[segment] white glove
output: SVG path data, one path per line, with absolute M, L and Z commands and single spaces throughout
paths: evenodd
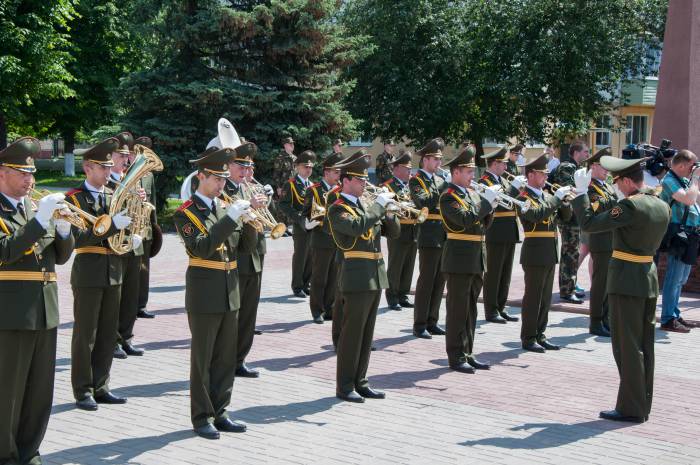
M 64 201 L 65 197 L 62 193 L 58 193 L 46 195 L 39 201 L 38 210 L 35 217 L 40 224 L 45 228 L 47 226 L 55 211 L 61 208 L 60 202 Z
M 56 219 L 54 223 L 56 232 L 63 238 L 67 238 L 71 231 L 71 225 L 68 221 L 61 219 Z
M 498 196 L 502 189 L 500 185 L 493 185 L 495 186 L 490 186 L 484 189 L 482 196 L 494 207 L 497 201 Z
M 584 168 L 577 169 L 574 174 L 575 190 L 576 194 L 582 194 L 586 193 L 590 184 L 592 177 L 591 171 Z
M 320 222 L 316 220 L 309 221 L 309 219 L 307 218 L 305 218 L 305 229 L 307 230 L 311 230 L 320 225 Z
M 526 180 L 525 176 L 519 175 L 520 176 L 516 176 L 512 179 L 511 184 L 515 189 L 519 190 L 526 184 Z
M 376 203 L 385 208 L 387 204 L 393 201 L 395 194 L 390 192 L 383 192 L 379 194 L 378 194 L 375 200 Z
M 228 208 L 227 213 L 228 216 L 235 221 L 239 219 L 244 213 L 250 209 L 250 202 L 245 200 L 237 200 Z
M 139 235 L 138 234 L 134 234 L 131 236 L 132 240 L 132 250 L 134 250 L 139 249 L 143 242 L 143 238 Z
M 122 230 L 129 226 L 132 221 L 131 217 L 130 217 L 125 214 L 126 210 L 118 213 L 112 217 L 112 222 L 118 230 Z
M 572 187 L 570 186 L 563 186 L 558 189 L 554 194 L 559 200 L 563 200 L 564 197 L 572 191 Z
M 265 192 L 268 197 L 272 197 L 274 193 L 274 191 L 271 185 L 267 184 L 266 183 L 263 187 Z

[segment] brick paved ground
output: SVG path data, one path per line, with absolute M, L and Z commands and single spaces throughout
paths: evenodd
M 650 422 L 642 425 L 614 424 L 597 419 L 597 411 L 614 406 L 618 378 L 608 341 L 586 334 L 587 319 L 584 315 L 559 312 L 551 314 L 549 335 L 563 350 L 545 355 L 526 353 L 518 348 L 519 324 L 479 324 L 475 346 L 481 358 L 495 365 L 491 371 L 468 376 L 449 371 L 446 366 L 443 338 L 419 341 L 411 336 L 412 313 L 380 310 L 375 336 L 378 351 L 373 353 L 370 366 L 370 383 L 388 392 L 388 399 L 358 405 L 339 402 L 334 397 L 335 356 L 330 347 L 330 325 L 310 324 L 307 301 L 290 297 L 289 278 L 291 239 L 269 242 L 258 327 L 265 332 L 256 338 L 249 363 L 263 372 L 258 380 L 240 379 L 235 381 L 232 416 L 248 423 L 248 432 L 241 435 L 224 434 L 219 442 L 195 438 L 190 426 L 188 388 L 189 336 L 184 308 L 184 252 L 176 237 L 167 235 L 163 253 L 154 261 L 150 309 L 157 313 L 157 319 L 137 321 L 137 343 L 147 350 L 146 356 L 114 361 L 112 389 L 130 400 L 124 406 L 101 406 L 99 412 L 89 413 L 74 409 L 70 386 L 71 291 L 68 284 L 70 265 L 60 268 L 62 322 L 59 330 L 57 379 L 53 414 L 42 450 L 47 464 L 74 464 L 343 463 L 664 463 L 700 463 L 700 329 L 686 335 L 657 332 L 656 396 Z

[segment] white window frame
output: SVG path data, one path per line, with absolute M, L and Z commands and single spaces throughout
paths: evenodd
M 648 141 L 649 127 L 649 115 L 633 114 L 627 114 L 625 120 L 626 124 L 626 128 L 630 130 L 625 134 L 625 142 L 627 145 L 632 144 L 636 144 Z M 644 134 L 635 134 L 634 121 L 635 118 L 640 118 L 640 121 L 644 120 Z M 635 136 L 637 140 L 635 140 Z

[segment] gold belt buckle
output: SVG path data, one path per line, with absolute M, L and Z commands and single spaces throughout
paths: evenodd
M 42 271 L 42 273 L 44 284 L 46 284 L 50 281 L 51 273 L 47 271 Z

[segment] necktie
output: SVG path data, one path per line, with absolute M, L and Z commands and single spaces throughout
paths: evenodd
M 20 214 L 25 220 L 27 219 L 26 214 L 23 203 L 21 202 L 17 204 L 17 209 Z
M 103 193 L 99 193 L 98 196 L 98 204 L 99 208 L 103 211 L 106 211 L 106 205 L 104 195 Z
M 215 218 L 217 215 L 216 208 L 216 204 L 215 200 L 212 200 L 211 211 Z

